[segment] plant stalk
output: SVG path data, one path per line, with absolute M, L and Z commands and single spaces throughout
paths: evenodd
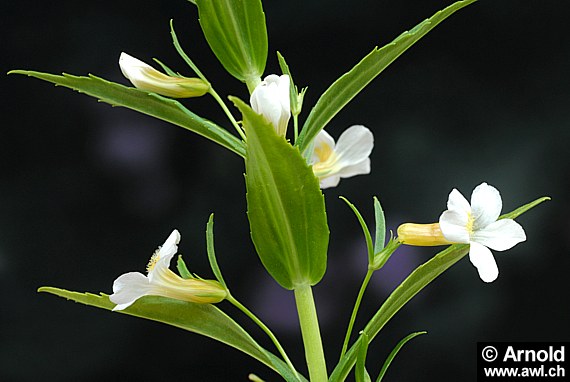
M 286 363 L 294 374 L 299 375 L 286 353 L 284 349 L 279 342 L 276 337 L 270 329 L 256 316 L 248 309 L 231 295 L 228 290 L 227 302 L 228 301 L 240 310 L 257 324 L 269 337 L 276 347 Z
M 340 360 L 344 356 L 348 348 L 348 346 L 357 314 L 365 291 L 374 272 L 375 271 L 369 268 L 363 281 L 356 300 L 350 319 L 344 341 L 343 346 L 341 351 Z
M 309 372 L 310 382 L 326 382 L 328 378 L 326 365 L 318 321 L 317 315 L 312 292 L 311 286 L 306 285 L 298 287 L 294 291 L 302 335 L 305 351 L 305 355 Z

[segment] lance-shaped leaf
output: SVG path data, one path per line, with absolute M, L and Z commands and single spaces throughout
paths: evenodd
M 391 294 L 363 330 L 372 341 L 389 320 L 411 299 L 440 275 L 468 254 L 469 250 L 469 244 L 456 244 L 448 247 L 414 270 Z M 359 350 L 361 346 L 362 337 L 359 338 L 342 358 L 337 365 L 330 377 L 328 382 L 339 382 L 344 381 L 357 360 Z M 500 217 L 501 218 L 515 218 L 540 204 L 545 201 L 550 200 L 550 197 L 542 197 Z
M 243 157 L 245 153 L 244 143 L 224 129 L 212 122 L 198 116 L 187 109 L 178 101 L 145 91 L 115 83 L 91 75 L 87 77 L 83 76 L 75 76 L 67 74 L 57 75 L 32 71 L 16 70 L 9 73 L 23 74 L 69 88 L 96 98 L 113 106 L 122 106 L 154 117 L 184 128 L 203 136 L 217 143 Z
M 259 80 L 265 69 L 268 51 L 268 44 L 265 17 L 262 7 L 261 0 L 197 0 L 196 3 L 198 7 L 200 23 L 207 42 L 218 59 L 229 73 L 238 79 L 249 84 Z
M 354 67 L 334 82 L 319 99 L 311 111 L 303 127 L 302 131 L 296 144 L 300 147 L 301 153 L 305 151 L 314 138 L 343 107 L 347 104 L 378 75 L 404 52 L 441 22 L 458 10 L 476 1 L 477 0 L 466 0 L 457 2 L 438 12 L 430 18 L 419 24 L 411 30 L 403 33 L 390 43 L 379 49 L 375 48 L 372 52 L 365 57 Z
M 248 213 L 252 238 L 261 261 L 273 278 L 285 288 L 294 289 L 299 286 L 313 285 L 320 281 L 325 272 L 329 233 L 326 217 L 324 199 L 318 180 L 297 149 L 289 144 L 284 138 L 277 135 L 273 127 L 241 100 L 232 97 L 232 100 L 243 114 L 243 122 L 247 137 L 246 152 L 246 178 Z
M 286 364 L 273 354 L 263 348 L 238 324 L 230 317 L 214 305 L 193 303 L 156 296 L 145 296 L 126 309 L 117 313 L 124 314 L 160 322 L 214 339 L 237 349 L 249 355 L 281 374 L 286 381 L 293 382 L 298 382 L 300 379 L 290 371 Z M 115 305 L 109 299 L 108 295 L 74 292 L 52 287 L 42 287 L 38 291 L 49 293 L 87 305 L 108 310 L 112 310 Z
M 426 331 L 419 332 L 415 332 L 410 334 L 401 340 L 399 342 L 391 352 L 384 363 L 382 367 L 376 382 L 381 382 L 386 373 L 388 368 L 396 356 L 403 346 L 412 339 L 420 335 L 426 334 Z

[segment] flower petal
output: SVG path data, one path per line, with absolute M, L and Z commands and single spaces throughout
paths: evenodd
M 340 180 L 340 176 L 336 175 L 333 175 L 328 177 L 320 179 L 320 188 L 323 189 L 332 187 L 336 187 L 339 184 Z
M 323 162 L 327 161 L 334 150 L 335 146 L 335 142 L 331 135 L 323 129 L 318 133 L 313 142 L 314 146 L 312 158 L 312 163 L 316 163 Z
M 342 167 L 352 166 L 361 162 L 368 158 L 373 150 L 374 140 L 372 132 L 364 126 L 360 125 L 354 125 L 345 130 L 340 136 L 336 145 L 335 151 L 339 158 L 337 166 Z
M 276 99 L 274 89 L 270 88 L 269 86 L 262 83 L 254 91 L 251 96 L 250 101 L 252 108 L 255 112 L 262 115 L 277 128 L 281 114 L 282 108 L 281 104 L 278 99 Z
M 497 265 L 493 255 L 490 250 L 486 247 L 480 244 L 475 242 L 470 242 L 470 250 L 469 257 L 471 262 L 477 269 L 480 277 L 484 282 L 488 283 L 493 282 L 497 278 L 499 273 Z
M 113 294 L 109 296 L 110 301 L 117 304 L 113 309 L 114 311 L 118 310 L 122 310 L 128 307 L 138 299 L 148 294 L 153 289 L 148 278 L 139 272 L 129 272 L 118 277 L 113 284 Z
M 371 164 L 370 158 L 365 158 L 362 162 L 352 165 L 344 167 L 336 174 L 343 178 L 351 177 L 353 176 L 365 174 L 369 174 L 371 170 L 370 162 Z
M 122 52 L 119 59 L 119 65 L 124 76 L 131 81 L 134 86 L 139 89 L 156 93 L 167 97 L 180 98 L 198 97 L 207 93 L 210 88 L 209 84 L 198 78 L 175 77 L 167 75 L 157 70 L 140 60 Z
M 475 232 L 496 221 L 498 218 L 502 209 L 502 200 L 499 191 L 486 183 L 482 183 L 473 190 L 471 198 L 471 202 L 472 216 L 474 220 L 473 228 Z
M 269 83 L 275 83 L 277 87 L 277 94 L 283 109 L 283 112 L 288 115 L 290 114 L 290 81 L 289 76 L 284 74 L 280 76 L 274 75 L 269 75 L 264 79 Z
M 250 97 L 250 103 L 252 108 L 255 112 L 264 116 L 274 127 L 278 135 L 285 136 L 290 115 L 290 96 L 289 92 L 290 86 L 290 80 L 288 75 L 283 75 L 279 76 L 274 74 L 268 76 L 256 86 Z
M 447 206 L 448 210 L 460 212 L 464 212 L 466 219 L 471 212 L 471 207 L 469 203 L 461 193 L 457 189 L 453 189 L 450 193 L 448 197 Z M 465 222 L 467 223 L 467 219 Z
M 154 68 L 142 61 L 122 51 L 119 58 L 119 64 L 122 74 L 128 79 L 132 81 L 136 81 L 142 76 L 141 73 L 144 70 L 155 70 Z
M 174 229 L 162 246 L 161 246 L 159 250 L 160 253 L 160 257 L 156 265 L 167 268 L 171 265 L 170 264 L 172 257 L 177 253 L 178 249 L 178 245 L 181 238 L 180 234 L 178 230 Z
M 450 210 L 443 211 L 439 219 L 441 231 L 446 240 L 456 243 L 469 243 L 470 239 L 470 234 L 467 229 L 468 215 L 464 210 Z
M 477 231 L 472 235 L 472 240 L 497 251 L 503 251 L 512 248 L 517 244 L 526 240 L 525 232 L 522 226 L 518 223 L 511 219 L 502 219 L 488 225 L 484 228 Z

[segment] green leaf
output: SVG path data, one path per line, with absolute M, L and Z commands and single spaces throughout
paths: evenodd
M 325 273 L 329 233 L 326 217 L 324 198 L 312 169 L 301 156 L 298 149 L 290 145 L 284 138 L 277 135 L 272 125 L 242 101 L 236 98 L 231 98 L 243 115 L 243 124 L 247 135 L 246 156 L 246 178 L 248 213 L 252 239 L 262 263 L 275 280 L 285 288 L 292 289 L 303 286 L 317 284 Z
M 305 152 L 308 146 L 314 138 L 332 119 L 335 115 L 388 66 L 416 42 L 448 17 L 458 10 L 476 1 L 477 0 L 465 0 L 457 2 L 438 12 L 409 31 L 403 33 L 390 43 L 380 49 L 376 48 L 348 72 L 335 81 L 324 93 L 313 108 L 304 124 L 303 128 L 296 143 L 300 148 L 301 152 Z
M 369 343 L 368 336 L 363 331 L 361 334 L 362 339 L 359 348 L 356 362 L 355 375 L 356 382 L 370 382 L 371 380 L 369 375 L 366 369 L 365 365 Z
M 184 128 L 207 138 L 243 157 L 245 156 L 245 146 L 243 142 L 219 126 L 194 114 L 177 101 L 156 94 L 110 82 L 92 75 L 87 77 L 68 75 L 70 74 L 56 75 L 32 71 L 15 70 L 8 73 L 23 74 L 60 85 L 94 97 L 113 106 L 122 106 L 154 117 Z
M 520 207 L 509 213 L 504 214 L 499 217 L 499 219 L 514 219 L 531 209 L 540 204 L 546 201 L 550 201 L 552 199 L 549 197 L 543 197 L 524 205 Z
M 368 259 L 369 264 L 373 263 L 374 253 L 372 239 L 369 229 L 364 220 L 362 216 L 356 207 L 344 197 L 340 196 L 341 199 L 347 203 L 347 204 L 352 210 L 356 216 L 361 226 L 365 239 L 367 245 Z
M 155 296 L 145 296 L 126 309 L 117 313 L 139 317 L 163 323 L 214 339 L 237 349 L 247 354 L 281 374 L 286 381 L 299 381 L 288 368 L 286 364 L 276 356 L 264 349 L 235 321 L 214 305 L 208 304 L 198 304 Z M 111 302 L 106 294 L 97 295 L 89 293 L 74 292 L 52 287 L 42 287 L 37 291 L 50 293 L 83 304 L 108 310 L 112 310 L 116 304 Z
M 198 7 L 200 24 L 207 41 L 215 55 L 229 73 L 241 81 L 245 82 L 249 85 L 258 82 L 265 69 L 268 51 L 268 44 L 265 17 L 262 6 L 261 0 L 197 0 L 196 3 Z
M 375 226 L 374 254 L 378 253 L 384 248 L 385 244 L 386 229 L 385 218 L 383 210 L 379 201 L 377 197 L 374 197 Z
M 415 332 L 410 334 L 401 340 L 391 352 L 387 358 L 380 372 L 376 382 L 381 382 L 388 368 L 395 357 L 400 350 L 407 342 L 416 337 L 427 333 L 425 330 L 420 332 Z
M 464 257 L 469 251 L 469 244 L 456 244 L 448 247 L 417 268 L 393 291 L 367 325 L 363 331 L 368 335 L 371 340 L 375 337 L 389 320 L 411 299 L 440 275 Z M 346 377 L 356 362 L 357 355 L 361 340 L 363 339 L 359 338 L 342 358 L 334 370 L 329 380 L 331 382 L 339 382 L 344 381 Z M 518 216 L 550 198 L 544 197 L 538 199 L 519 208 L 514 211 L 502 216 Z
M 214 246 L 214 236 L 213 232 L 214 220 L 214 214 L 211 214 L 209 220 L 207 224 L 206 232 L 207 252 L 209 262 L 212 270 L 216 278 L 220 283 L 223 287 L 227 289 L 227 286 L 222 276 L 221 271 L 218 265 L 216 258 Z

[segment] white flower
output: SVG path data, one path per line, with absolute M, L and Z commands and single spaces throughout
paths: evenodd
M 320 180 L 320 185 L 322 189 L 337 186 L 341 178 L 351 177 L 357 175 L 370 173 L 370 161 L 369 157 L 373 148 L 373 135 L 369 129 L 361 125 L 355 125 L 350 127 L 342 133 L 336 145 L 333 139 L 325 130 L 321 130 L 314 140 L 314 149 L 312 157 L 312 164 L 314 173 Z
M 519 243 L 526 240 L 524 229 L 518 223 L 511 219 L 498 219 L 502 208 L 502 201 L 499 191 L 486 183 L 482 183 L 473 190 L 470 204 L 458 190 L 453 189 L 449 195 L 447 204 L 448 210 L 444 211 L 440 217 L 439 222 L 444 237 L 451 242 L 470 244 L 469 258 L 478 271 L 481 279 L 485 282 L 492 282 L 497 278 L 499 271 L 492 253 L 489 248 L 499 251 L 510 249 Z
M 269 75 L 257 85 L 251 95 L 250 100 L 251 107 L 255 112 L 264 116 L 274 127 L 278 135 L 285 136 L 287 129 L 287 125 L 291 114 L 290 99 L 290 80 L 288 75 Z
M 122 73 L 136 88 L 152 92 L 169 97 L 176 98 L 185 98 L 202 96 L 208 92 L 210 86 L 205 82 L 198 78 L 174 77 L 160 72 L 149 65 L 123 52 L 122 52 L 119 59 L 119 63 Z
M 109 296 L 110 300 L 117 305 L 112 310 L 122 310 L 128 307 L 138 299 L 144 296 L 160 296 L 197 303 L 214 303 L 222 301 L 226 296 L 226 291 L 218 282 L 194 278 L 184 279 L 172 272 L 169 268 L 172 257 L 176 254 L 180 237 L 179 231 L 174 230 L 162 246 L 155 252 L 147 266 L 147 276 L 137 272 L 130 272 L 122 275 L 113 282 L 113 294 Z

